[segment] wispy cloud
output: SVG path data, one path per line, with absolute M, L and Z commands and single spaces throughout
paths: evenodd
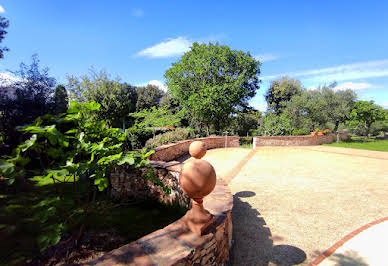
M 377 104 L 381 106 L 385 109 L 388 109 L 388 101 L 384 101 L 386 102 L 377 102 Z
M 273 61 L 279 58 L 279 56 L 277 55 L 272 54 L 268 53 L 264 53 L 266 54 L 260 54 L 255 56 L 255 59 L 259 60 L 261 63 L 271 61 Z
M 344 90 L 348 89 L 357 90 L 361 90 L 373 88 L 378 88 L 378 86 L 375 86 L 369 83 L 361 83 L 345 82 L 345 83 L 338 85 L 332 89 L 337 90 Z
M 164 58 L 178 56 L 189 50 L 192 43 L 192 41 L 184 37 L 179 37 L 175 38 L 171 38 L 164 41 L 153 46 L 147 48 L 141 51 L 136 54 L 138 56 L 142 56 L 150 58 Z
M 179 56 L 188 51 L 190 48 L 193 42 L 205 43 L 218 41 L 224 37 L 224 34 L 219 34 L 217 35 L 213 35 L 197 39 L 190 39 L 186 37 L 181 36 L 176 38 L 169 38 L 159 43 L 147 48 L 140 51 L 134 56 L 141 56 L 151 58 L 163 58 Z
M 0 13 L 5 13 L 5 9 L 4 8 L 1 4 L 0 6 Z
M 144 11 L 142 9 L 138 8 L 133 8 L 131 11 L 131 15 L 135 17 L 143 17 L 144 15 Z
M 354 80 L 370 78 L 377 77 L 383 77 L 388 76 L 388 58 L 383 60 L 369 61 L 356 63 L 352 64 L 347 64 L 326 68 L 316 69 L 297 72 L 283 73 L 275 75 L 271 75 L 262 77 L 263 80 L 269 80 L 277 78 L 286 75 L 292 77 L 296 77 L 301 79 L 305 82 L 316 83 L 329 83 L 333 81 L 339 81 Z

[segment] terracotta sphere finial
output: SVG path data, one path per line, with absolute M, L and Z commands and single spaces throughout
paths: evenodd
M 214 188 L 216 184 L 216 173 L 212 165 L 208 162 L 204 160 L 197 159 L 184 164 L 182 172 L 180 178 L 180 185 L 182 189 L 190 198 L 195 199 L 199 199 L 204 197 L 208 195 Z
M 189 152 L 191 156 L 197 159 L 200 159 L 206 154 L 207 148 L 205 143 L 201 141 L 195 141 L 191 143 L 189 147 Z
M 184 164 L 179 180 L 180 187 L 192 200 L 192 209 L 188 211 L 182 219 L 191 231 L 195 232 L 197 235 L 201 235 L 215 222 L 216 218 L 206 210 L 203 208 L 203 198 L 212 192 L 216 184 L 216 173 L 214 167 L 208 162 L 201 159 L 206 153 L 206 145 L 200 141 L 195 141 L 190 145 L 189 152 L 195 159 Z

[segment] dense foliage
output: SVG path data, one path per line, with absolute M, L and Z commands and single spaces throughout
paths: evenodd
M 176 142 L 183 140 L 194 138 L 194 131 L 190 128 L 176 128 L 178 129 L 161 134 L 157 135 L 151 139 L 149 139 L 146 143 L 146 148 L 151 149 L 159 146 Z
M 0 43 L 2 42 L 5 37 L 5 35 L 7 34 L 6 27 L 7 29 L 9 25 L 9 21 L 4 17 L 0 16 Z M 6 47 L 0 47 L 0 59 L 4 58 L 4 52 L 10 50 Z
M 16 181 L 23 182 L 33 178 L 39 177 L 40 181 L 51 180 L 54 185 L 60 183 L 72 183 L 74 187 L 74 200 L 79 200 L 82 195 L 77 195 L 78 187 L 82 178 L 87 180 L 90 185 L 87 194 L 93 194 L 93 200 L 97 192 L 96 188 L 101 191 L 108 187 L 111 166 L 126 164 L 136 167 L 142 167 L 148 165 L 146 158 L 153 152 L 137 151 L 123 152 L 121 147 L 126 138 L 126 133 L 122 132 L 117 128 L 109 128 L 106 121 L 91 119 L 94 112 L 99 110 L 100 105 L 93 102 L 88 104 L 72 102 L 66 114 L 58 116 L 46 115 L 37 119 L 33 125 L 25 126 L 18 129 L 31 137 L 16 148 L 13 156 L 0 160 L 0 172 L 10 185 Z M 39 239 L 42 249 L 58 242 L 64 225 L 67 221 L 59 221 L 59 223 Z M 60 190 L 56 187 L 58 199 L 54 201 L 44 201 L 40 204 L 47 207 L 49 211 L 43 214 L 49 217 L 56 214 L 56 201 L 64 199 Z M 168 188 L 164 187 L 160 181 L 155 176 L 149 175 L 156 184 L 161 185 L 168 193 Z M 83 207 L 83 212 L 87 215 L 87 206 Z M 43 223 L 47 220 L 43 219 Z
M 335 82 L 329 86 L 323 86 L 313 90 L 307 89 L 302 89 L 299 81 L 291 79 L 285 77 L 281 80 L 273 81 L 269 90 L 266 96 L 268 103 L 268 111 L 256 133 L 258 134 L 281 135 L 294 135 L 299 132 L 304 134 L 308 131 L 313 131 L 319 128 L 330 128 L 337 133 L 339 126 L 349 120 L 353 105 L 357 95 L 351 90 L 334 90 Z
M 52 112 L 56 100 L 53 99 L 55 88 L 56 80 L 49 76 L 47 68 L 40 69 L 38 56 L 33 54 L 31 65 L 21 64 L 19 70 L 14 73 L 16 77 L 14 82 L 4 81 L 0 93 L 0 128 L 3 141 L 12 148 L 14 148 L 20 140 L 20 135 L 15 127 L 34 122 L 33 121 L 38 117 Z M 56 94 L 57 98 L 60 95 Z
M 386 113 L 381 107 L 377 105 L 372 101 L 357 101 L 354 105 L 354 107 L 350 114 L 351 121 L 350 122 L 350 127 L 363 127 L 365 131 L 365 136 L 369 136 L 371 127 L 373 123 L 377 121 L 381 121 L 388 120 Z
M 254 96 L 259 87 L 260 63 L 248 53 L 242 51 L 232 50 L 227 46 L 216 44 L 203 44 L 193 43 L 191 49 L 183 55 L 179 61 L 173 64 L 171 68 L 166 71 L 165 76 L 167 85 L 171 93 L 188 112 L 190 118 L 198 121 L 209 130 L 210 125 L 217 131 L 219 131 L 227 126 L 228 119 L 231 114 L 248 107 L 248 100 Z
M 150 84 L 145 87 L 138 87 L 137 90 L 137 94 L 136 111 L 141 111 L 146 109 L 150 109 L 150 108 L 159 106 L 159 104 L 165 93 L 156 86 Z
M 265 99 L 267 103 L 269 110 L 276 113 L 276 114 L 280 114 L 284 108 L 288 101 L 290 101 L 293 96 L 302 94 L 302 86 L 300 81 L 289 78 L 285 76 L 278 80 L 273 80 L 270 85 L 270 86 L 265 95 Z
M 121 127 L 125 128 L 125 124 L 128 113 L 135 111 L 137 98 L 136 88 L 126 83 L 121 83 L 119 78 L 112 80 L 106 71 L 100 71 L 98 72 L 91 68 L 89 75 L 83 75 L 80 77 L 69 76 L 67 86 L 69 90 L 71 100 L 88 103 L 93 102 L 100 104 L 101 108 L 95 112 L 96 119 L 104 120 L 108 120 L 112 127 Z
M 229 135 L 234 135 L 245 136 L 249 135 L 252 130 L 256 130 L 258 128 L 260 119 L 261 119 L 262 115 L 260 111 L 251 110 L 251 111 L 237 113 L 235 116 L 231 117 L 229 126 L 226 129 Z

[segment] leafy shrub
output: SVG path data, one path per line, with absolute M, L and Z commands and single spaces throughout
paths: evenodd
M 183 140 L 189 139 L 194 137 L 194 131 L 190 128 L 178 128 L 174 131 L 166 132 L 167 133 L 160 134 L 151 139 L 149 139 L 146 143 L 146 147 L 147 149 L 151 149 L 155 147 L 172 143 Z
M 72 102 L 66 113 L 59 116 L 47 115 L 36 119 L 34 124 L 18 128 L 30 137 L 17 147 L 12 157 L 5 157 L 0 160 L 0 175 L 11 185 L 17 180 L 23 180 L 37 178 L 47 183 L 52 182 L 58 195 L 55 202 L 47 199 L 42 200 L 38 205 L 46 208 L 42 221 L 43 225 L 49 217 L 54 217 L 59 213 L 58 204 L 65 202 L 64 195 L 55 184 L 62 183 L 73 183 L 73 202 L 79 202 L 79 208 L 71 210 L 70 217 L 80 213 L 86 218 L 93 209 L 88 207 L 90 199 L 94 199 L 98 190 L 103 191 L 108 187 L 111 168 L 115 165 L 125 164 L 134 167 L 148 166 L 149 162 L 146 158 L 154 152 L 141 151 L 123 152 L 122 147 L 126 134 L 117 128 L 109 128 L 107 121 L 91 120 L 91 114 L 100 108 L 99 104 L 93 102 L 86 104 Z M 60 239 L 66 224 L 74 222 L 66 219 L 50 226 L 50 229 L 39 237 L 38 242 L 40 247 L 43 251 L 47 246 L 56 244 Z M 86 198 L 86 204 L 80 203 L 81 195 L 79 190 L 81 177 L 89 182 Z M 152 175 L 148 177 L 168 193 L 169 189 L 163 185 L 158 178 Z
M 262 123 L 258 129 L 256 133 L 259 133 L 256 135 L 269 136 L 280 136 L 291 135 L 293 128 L 292 129 L 292 124 L 291 115 L 287 113 L 283 113 L 280 115 L 275 115 L 277 114 L 267 112 L 266 116 L 263 119 Z
M 305 135 L 310 135 L 310 131 L 307 129 L 294 129 L 292 132 L 293 137 L 294 136 Z
M 148 140 L 152 138 L 154 134 L 152 130 L 147 128 L 139 127 L 137 123 L 134 126 L 126 130 L 127 136 L 124 147 L 122 147 L 126 150 L 132 150 L 139 149 L 143 148 L 147 141 Z
M 253 137 L 240 137 L 239 139 L 239 143 L 241 146 L 244 145 L 249 145 L 253 143 Z

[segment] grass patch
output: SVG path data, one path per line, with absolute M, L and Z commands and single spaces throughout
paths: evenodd
M 352 137 L 347 141 L 343 141 L 339 143 L 333 142 L 335 143 L 328 144 L 324 144 L 322 145 L 329 146 L 348 148 L 361 149 L 379 151 L 388 151 L 388 140 L 377 140 L 374 138 L 365 139 L 364 137 Z
M 89 253 L 95 251 L 108 251 L 150 233 L 167 225 L 183 216 L 186 210 L 178 206 L 167 206 L 154 201 L 130 202 L 115 202 L 104 193 L 100 194 L 90 206 L 91 210 L 89 217 L 84 216 L 79 204 L 86 204 L 87 199 L 75 200 L 73 196 L 71 184 L 59 184 L 64 199 L 59 200 L 53 185 L 37 181 L 22 188 L 8 187 L 0 183 L 0 189 L 1 193 L 0 202 L 0 265 L 21 265 L 32 259 L 41 257 L 40 248 L 38 242 L 39 237 L 46 231 L 61 224 L 65 220 L 73 222 L 64 224 L 65 230 L 61 237 L 61 241 L 68 239 L 75 233 L 79 232 L 82 224 L 86 224 L 85 231 L 89 238 L 87 248 Z M 51 200 L 56 202 L 56 208 L 55 215 L 44 217 L 48 207 L 38 204 L 43 200 Z M 114 243 L 109 243 L 106 236 L 98 243 L 91 241 L 93 235 L 107 232 L 116 237 Z M 80 244 L 76 253 L 81 253 L 84 246 Z M 80 184 L 80 189 L 88 184 Z M 70 214 L 74 217 L 69 219 Z M 79 210 L 79 214 L 74 210 Z
M 253 138 L 254 137 L 240 137 L 239 140 L 240 147 L 245 148 L 252 148 Z
M 243 148 L 248 148 L 252 149 L 253 147 L 252 143 L 250 144 L 241 144 L 240 147 Z

